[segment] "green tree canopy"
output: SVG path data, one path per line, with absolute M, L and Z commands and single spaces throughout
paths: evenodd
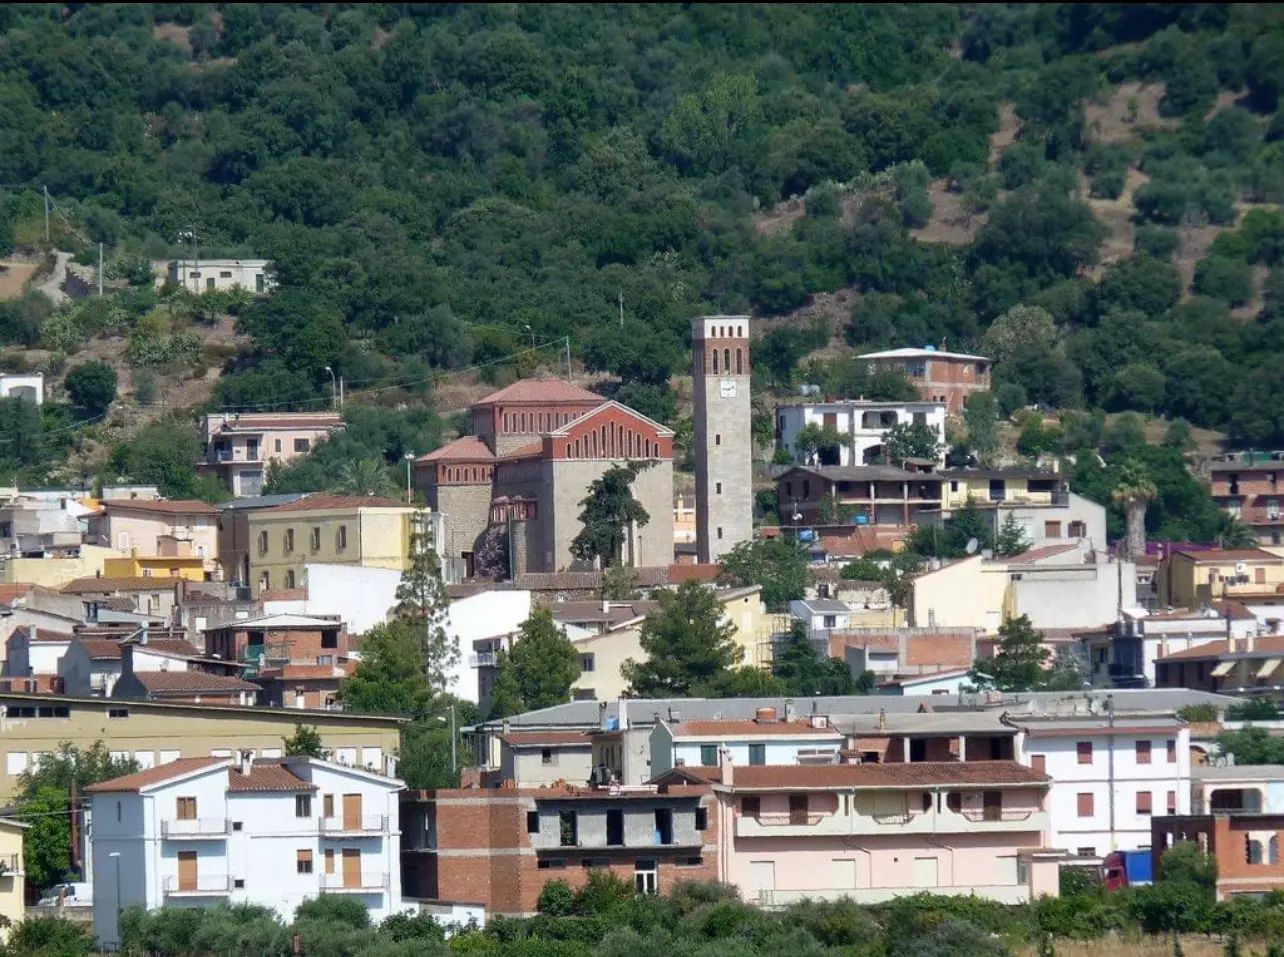
M 546 608 L 534 612 L 521 626 L 519 635 L 511 648 L 497 663 L 496 690 L 492 696 L 498 698 L 505 713 L 498 716 L 549 707 L 570 701 L 572 684 L 580 676 L 580 654 Z M 510 687 L 516 690 L 516 712 L 512 708 Z
M 632 494 L 632 484 L 640 473 L 649 467 L 648 463 L 634 461 L 622 466 L 613 466 L 607 469 L 600 478 L 590 482 L 588 496 L 580 503 L 583 507 L 579 517 L 581 529 L 571 542 L 571 552 L 577 558 L 587 561 L 600 561 L 603 568 L 608 568 L 620 562 L 632 524 L 642 527 L 649 523 L 650 515 Z
M 735 587 L 762 586 L 762 601 L 770 611 L 786 610 L 790 601 L 803 598 L 809 581 L 807 553 L 801 544 L 783 537 L 755 538 L 739 544 L 724 556 L 718 580 L 720 584 Z
M 687 581 L 676 590 L 657 592 L 658 610 L 647 617 L 642 626 L 640 644 L 647 657 L 642 661 L 627 661 L 622 670 L 634 695 L 646 698 L 682 697 L 693 695 L 726 674 L 743 656 L 743 650 L 734 643 L 735 627 L 726 617 L 723 608 L 714 591 L 694 581 Z

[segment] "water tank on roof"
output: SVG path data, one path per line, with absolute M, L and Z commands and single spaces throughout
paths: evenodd
M 798 536 L 801 541 L 807 542 L 812 541 L 816 534 L 811 529 L 803 529 L 798 532 Z
M 867 525 L 869 522 L 868 516 L 864 514 L 858 514 L 853 517 L 853 523 L 859 526 Z
M 932 352 L 936 351 L 936 346 L 929 344 L 923 347 L 924 351 Z

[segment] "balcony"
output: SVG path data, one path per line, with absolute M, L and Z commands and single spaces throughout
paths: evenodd
M 161 822 L 162 840 L 220 840 L 225 839 L 230 831 L 230 822 L 226 819 L 166 819 Z
M 333 817 L 319 819 L 319 832 L 322 837 L 371 836 L 380 836 L 388 833 L 388 817 L 381 815 L 364 815 L 355 818 Z
M 735 833 L 737 837 L 825 837 L 870 836 L 882 834 L 944 834 L 1022 832 L 1044 832 L 1048 826 L 1047 811 L 1021 808 L 971 808 L 960 811 L 890 811 L 878 813 L 832 814 L 807 814 L 805 824 L 800 816 L 787 813 L 736 816 Z
M 233 886 L 233 879 L 227 874 L 199 874 L 195 878 L 185 880 L 176 876 L 165 877 L 163 881 L 163 893 L 166 898 L 215 898 L 228 896 Z
M 474 653 L 469 655 L 469 666 L 473 668 L 486 667 L 492 667 L 496 665 L 496 653 L 492 652 L 483 652 L 479 653 Z
M 361 894 L 384 893 L 390 890 L 390 875 L 386 873 L 363 872 L 359 875 L 338 873 L 320 874 L 319 889 L 323 893 L 340 894 Z
M 927 893 L 943 896 L 974 896 L 1012 905 L 1030 901 L 1030 887 L 1026 884 L 954 886 L 787 889 L 758 889 L 755 903 L 764 908 L 780 908 L 806 900 L 834 900 L 848 898 L 860 904 L 884 903 L 898 897 Z M 752 890 L 748 899 L 754 901 Z
M 7 855 L 0 855 L 0 880 L 11 877 L 19 877 L 24 875 L 21 854 L 14 853 Z

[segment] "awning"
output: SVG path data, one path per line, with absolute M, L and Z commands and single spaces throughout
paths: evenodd
M 1263 663 L 1256 673 L 1256 677 L 1260 679 L 1268 676 L 1278 668 L 1284 661 L 1284 659 L 1278 658 L 1272 658 Z
M 1234 667 L 1234 661 L 1220 662 L 1212 671 L 1211 675 L 1215 677 L 1225 677 Z

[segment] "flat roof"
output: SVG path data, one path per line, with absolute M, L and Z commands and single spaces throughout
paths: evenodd
M 1192 779 L 1211 781 L 1245 781 L 1268 780 L 1284 780 L 1284 765 L 1260 765 L 1234 766 L 1192 765 L 1191 772 Z
M 18 702 L 40 706 L 88 706 L 97 710 L 121 708 L 151 710 L 208 712 L 221 717 L 232 715 L 268 716 L 291 723 L 299 723 L 299 717 L 307 717 L 311 722 L 333 722 L 374 723 L 396 725 L 407 723 L 410 719 L 402 715 L 369 714 L 317 709 L 280 708 L 254 705 L 227 705 L 139 699 L 117 699 L 98 697 L 80 697 L 24 692 L 0 692 L 0 705 Z

